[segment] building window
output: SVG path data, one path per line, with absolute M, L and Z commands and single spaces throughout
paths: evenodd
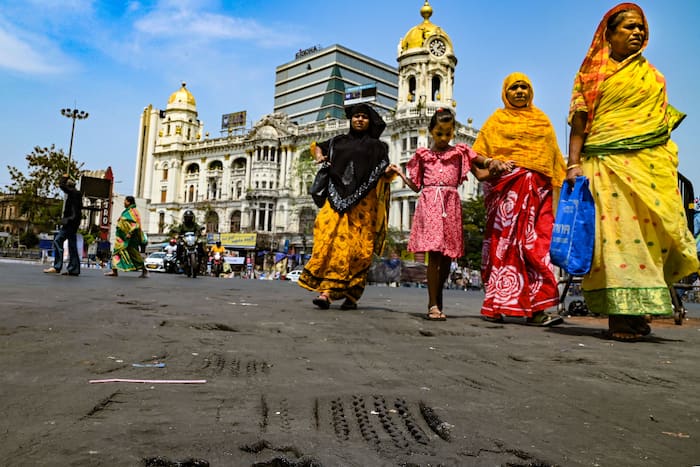
M 162 181 L 163 180 L 168 180 L 168 169 L 167 167 L 163 169 Z
M 158 232 L 159 234 L 163 234 L 164 233 L 165 223 L 165 213 L 161 212 L 160 214 L 159 212 Z
M 188 202 L 193 202 L 194 198 L 194 185 L 190 185 L 189 188 L 188 198 Z
M 206 216 L 205 220 L 205 224 L 207 232 L 219 233 L 219 219 L 218 214 L 214 211 L 209 211 Z
M 272 225 L 274 204 L 268 204 L 268 214 L 267 231 L 272 231 L 273 229 Z
M 241 228 L 241 211 L 234 211 L 231 216 L 230 221 L 230 232 L 240 232 Z
M 417 149 L 418 143 L 418 138 L 417 136 L 414 136 L 410 137 L 410 150 L 413 151 Z
M 432 88 L 431 92 L 432 100 L 435 101 L 439 101 L 441 96 L 440 95 L 440 91 L 441 81 L 440 77 L 436 75 L 437 76 L 433 76 L 432 81 Z
M 161 193 L 160 200 L 161 203 L 165 203 L 167 198 L 167 189 L 161 189 Z

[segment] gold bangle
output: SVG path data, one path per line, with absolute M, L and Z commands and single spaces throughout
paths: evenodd
M 570 170 L 574 168 L 581 167 L 581 165 L 579 164 L 572 164 L 568 166 L 567 167 L 567 171 Z
M 490 165 L 493 160 L 493 158 L 486 158 L 483 163 L 481 168 L 488 169 Z

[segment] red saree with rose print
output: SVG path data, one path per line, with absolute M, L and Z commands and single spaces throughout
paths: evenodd
M 554 218 L 552 207 L 552 186 L 550 178 L 536 171 L 517 167 L 513 172 L 504 174 L 496 180 L 484 183 L 485 203 L 487 212 L 486 229 L 484 237 L 481 272 L 486 291 L 481 314 L 487 317 L 498 318 L 505 316 L 530 318 L 535 313 L 557 305 L 559 301 L 557 283 L 550 260 L 549 249 Z

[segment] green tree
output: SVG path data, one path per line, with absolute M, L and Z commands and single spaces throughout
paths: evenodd
M 407 245 L 406 235 L 400 229 L 389 227 L 387 230 L 384 250 L 381 255 L 388 258 L 391 254 L 391 253 L 395 252 L 400 255 L 402 251 L 406 249 Z
M 461 265 L 476 269 L 480 268 L 481 264 L 483 239 L 486 217 L 486 210 L 484 204 L 483 196 L 479 196 L 462 202 L 462 213 L 463 229 L 465 248 L 465 255 L 458 261 Z
M 298 178 L 302 180 L 308 181 L 312 180 L 318 170 L 318 166 L 315 161 L 311 154 L 310 150 L 308 148 L 300 152 L 299 156 L 296 161 L 295 166 L 295 171 Z
M 30 154 L 26 155 L 27 165 L 26 175 L 23 170 L 13 166 L 8 166 L 11 183 L 3 189 L 3 193 L 15 195 L 19 206 L 19 214 L 27 218 L 26 232 L 32 225 L 40 229 L 50 228 L 59 222 L 61 214 L 61 205 L 60 201 L 50 202 L 59 199 L 62 194 L 57 185 L 61 175 L 67 173 L 76 178 L 79 174 L 83 163 L 78 164 L 75 160 L 69 161 L 62 149 L 57 150 L 54 145 L 50 147 L 42 147 L 36 146 Z

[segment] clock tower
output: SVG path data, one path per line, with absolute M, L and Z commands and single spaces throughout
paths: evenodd
M 452 43 L 447 33 L 430 21 L 433 11 L 430 2 L 426 0 L 420 11 L 423 21 L 408 31 L 398 44 L 399 82 L 397 114 L 427 112 L 431 114 L 437 107 L 448 107 L 454 109 L 457 103 L 453 100 L 454 70 L 457 63 Z

